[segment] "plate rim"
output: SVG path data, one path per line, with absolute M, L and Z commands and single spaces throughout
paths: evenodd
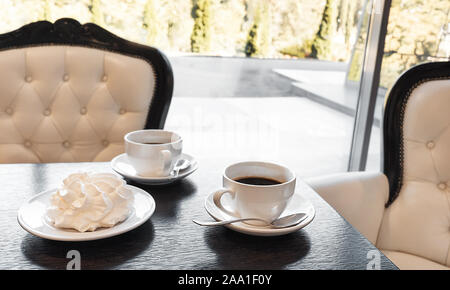
M 21 213 L 23 213 L 24 207 L 34 201 L 33 200 L 43 196 L 57 190 L 57 188 L 54 188 L 43 191 L 29 198 L 22 204 L 17 212 L 17 220 L 20 226 L 26 231 L 34 236 L 50 240 L 59 241 L 77 242 L 84 241 L 90 241 L 104 239 L 112 237 L 123 234 L 137 228 L 149 220 L 154 213 L 156 209 L 156 203 L 154 199 L 151 194 L 144 190 L 138 187 L 131 185 L 127 184 L 127 186 L 138 192 L 147 198 L 150 204 L 150 209 L 146 215 L 137 222 L 121 230 L 117 231 L 113 231 L 113 227 L 104 230 L 111 230 L 110 232 L 99 234 L 95 236 L 87 237 L 69 237 L 71 236 L 63 237 L 59 237 L 40 232 L 28 227 L 26 223 L 22 220 Z M 94 231 L 87 233 L 96 233 Z M 125 219 L 123 222 L 127 220 Z
M 110 161 L 110 165 L 112 170 L 124 177 L 132 180 L 138 182 L 146 184 L 167 184 L 186 177 L 194 172 L 198 169 L 198 162 L 195 157 L 189 154 L 183 152 L 180 156 L 186 156 L 190 157 L 193 162 L 189 167 L 190 169 L 186 170 L 177 176 L 175 177 L 171 176 L 163 177 L 148 177 L 133 175 L 126 173 L 114 166 L 119 158 L 121 158 L 126 155 L 126 153 L 122 153 L 116 156 Z
M 299 230 L 305 227 L 311 223 L 314 219 L 316 215 L 316 210 L 312 202 L 302 196 L 298 191 L 293 194 L 308 202 L 312 208 L 312 212 L 310 216 L 300 223 L 294 226 L 286 228 L 274 229 L 264 228 L 260 228 L 253 226 L 240 222 L 232 224 L 224 225 L 226 227 L 234 231 L 249 235 L 256 236 L 279 236 L 289 234 Z M 204 201 L 204 207 L 208 214 L 217 221 L 222 221 L 212 213 L 211 213 L 208 205 L 214 193 L 215 192 L 208 194 Z

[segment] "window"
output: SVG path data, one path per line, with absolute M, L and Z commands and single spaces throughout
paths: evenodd
M 175 81 L 174 97 L 165 127 L 178 132 L 184 137 L 186 152 L 218 160 L 256 159 L 280 162 L 292 167 L 299 175 L 308 176 L 347 170 L 360 88 L 362 70 L 371 13 L 372 0 L 282 0 L 278 1 L 236 0 L 98 0 L 44 0 L 40 1 L 6 0 L 0 3 L 1 24 L 0 32 L 7 32 L 30 22 L 41 20 L 54 21 L 63 17 L 75 18 L 82 23 L 93 22 L 116 34 L 129 40 L 157 47 L 165 52 L 173 66 Z

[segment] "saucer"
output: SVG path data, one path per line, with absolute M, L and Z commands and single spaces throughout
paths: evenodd
M 130 214 L 124 221 L 110 228 L 101 228 L 91 232 L 79 232 L 73 229 L 66 229 L 54 227 L 47 219 L 46 214 L 46 210 L 50 203 L 50 197 L 55 193 L 57 189 L 45 191 L 33 197 L 20 207 L 17 218 L 19 223 L 23 229 L 36 236 L 47 239 L 62 241 L 86 241 L 102 239 L 118 235 L 134 229 L 146 222 L 152 215 L 155 209 L 156 204 L 152 196 L 147 192 L 139 188 L 130 185 L 126 185 L 134 194 L 134 200 Z
M 315 214 L 315 210 L 311 202 L 304 198 L 299 193 L 295 193 L 292 197 L 286 209 L 281 215 L 281 217 L 300 212 L 306 213 L 307 217 L 300 224 L 286 228 L 275 229 L 264 226 L 255 226 L 241 222 L 225 225 L 225 227 L 238 232 L 250 235 L 259 236 L 278 236 L 288 234 L 296 231 L 308 225 L 314 218 Z M 215 206 L 213 199 L 214 192 L 205 199 L 205 208 L 209 215 L 218 221 L 229 220 L 237 217 L 227 214 Z M 232 202 L 228 195 L 224 195 L 221 200 L 222 205 L 226 208 L 232 209 Z
M 124 153 L 117 156 L 111 160 L 111 166 L 113 170 L 124 177 L 124 178 L 129 179 L 141 184 L 152 185 L 162 185 L 169 184 L 182 179 L 193 173 L 198 167 L 197 161 L 191 156 L 182 152 L 180 158 L 186 159 L 191 162 L 188 168 L 184 169 L 179 172 L 178 176 L 156 177 L 147 177 L 138 175 L 135 170 L 129 162 L 127 157 L 125 153 Z

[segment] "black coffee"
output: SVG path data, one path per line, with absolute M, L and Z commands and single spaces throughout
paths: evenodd
M 261 186 L 274 185 L 281 184 L 282 182 L 273 179 L 262 177 L 242 177 L 234 179 L 237 182 L 250 185 L 263 185 Z

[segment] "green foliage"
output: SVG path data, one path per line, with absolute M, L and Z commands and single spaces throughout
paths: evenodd
M 385 53 L 382 64 L 380 85 L 387 88 L 391 87 L 400 73 L 417 64 L 428 61 L 447 60 L 449 56 L 445 55 L 439 53 L 441 30 L 443 25 L 449 22 L 450 2 L 447 0 L 434 0 L 430 1 L 416 0 L 403 1 L 399 0 L 393 0 L 391 8 L 384 51 Z
M 358 1 L 350 0 L 341 0 L 339 4 L 339 10 L 338 8 L 339 13 L 337 17 L 338 22 L 337 23 L 337 30 L 341 30 L 344 36 L 347 49 L 349 49 L 350 43 L 350 38 L 353 28 L 354 30 L 355 22 L 357 21 L 357 17 L 356 13 L 358 8 Z
M 41 15 L 40 14 L 39 20 L 50 20 L 51 13 L 51 9 L 50 5 L 49 0 L 45 0 L 41 2 L 42 6 L 42 10 Z
M 258 33 L 258 24 L 255 22 L 252 26 L 249 32 L 245 49 L 245 53 L 247 57 L 255 56 L 256 55 L 260 53 L 258 49 L 258 43 L 257 39 Z
M 93 22 L 120 36 L 136 42 L 153 45 L 169 53 L 187 53 L 192 52 L 231 56 L 246 56 L 245 49 L 257 12 L 257 5 L 265 6 L 267 16 L 262 18 L 253 35 L 258 40 L 255 44 L 256 52 L 251 54 L 260 57 L 277 58 L 286 56 L 280 51 L 290 46 L 299 44 L 305 39 L 313 39 L 321 22 L 325 0 L 208 0 L 206 4 L 202 4 L 206 0 L 42 0 L 38 1 L 24 0 L 0 0 L 0 13 L 2 20 L 0 24 L 0 33 L 11 31 L 23 24 L 42 19 L 53 21 L 62 17 L 71 17 L 77 19 L 80 23 Z M 332 60 L 347 60 L 350 51 L 334 41 Z M 209 4 L 208 23 L 205 28 L 194 7 L 198 2 L 198 7 Z M 344 0 L 361 2 L 366 0 Z M 352 36 L 356 30 L 352 27 Z
M 347 14 L 345 17 L 346 19 L 344 28 L 345 30 L 345 41 L 347 45 L 350 45 L 350 40 L 351 32 L 354 27 L 358 17 L 357 13 L 358 7 L 358 1 L 350 0 L 348 4 L 348 7 Z
M 16 29 L 23 24 L 45 19 L 52 21 L 62 17 L 73 17 L 82 23 L 94 22 L 103 26 L 112 32 L 133 41 L 157 46 L 169 54 L 192 52 L 231 56 L 250 56 L 280 58 L 288 56 L 297 58 L 312 57 L 312 48 L 315 48 L 315 57 L 335 61 L 349 61 L 352 48 L 355 52 L 349 67 L 348 78 L 359 80 L 367 33 L 366 19 L 362 22 L 361 33 L 356 35 L 359 20 L 362 13 L 358 13 L 366 0 L 178 0 L 43 0 L 39 1 L 23 0 L 0 0 L 0 34 Z M 443 26 L 449 22 L 450 0 L 392 0 L 383 61 L 381 71 L 381 86 L 390 87 L 401 72 L 418 63 L 430 61 L 448 60 L 449 54 Z M 259 4 L 268 6 L 269 16 L 258 16 Z M 335 12 L 330 13 L 331 7 L 335 7 Z M 192 9 L 197 4 L 198 9 Z
M 210 0 L 194 0 L 193 13 L 194 21 L 194 25 L 191 36 L 191 51 L 197 53 L 208 52 L 210 49 L 210 28 L 211 15 L 210 6 Z
M 337 14 L 336 8 L 337 0 L 327 0 L 323 13 L 321 22 L 317 33 L 313 41 L 311 49 L 311 57 L 321 59 L 329 59 L 331 52 L 331 40 L 336 30 L 336 20 Z
M 362 67 L 363 61 L 363 51 L 359 50 L 355 50 L 354 53 L 353 58 L 352 58 L 348 73 L 348 80 L 355 81 L 359 81 L 361 76 Z
M 101 26 L 104 24 L 103 19 L 103 17 L 100 6 L 100 0 L 91 0 L 90 2 L 89 9 L 90 13 L 91 11 L 91 21 L 96 24 Z
M 291 56 L 291 57 L 302 58 L 307 58 L 310 56 L 311 52 L 312 40 L 307 40 L 300 44 L 294 44 L 286 47 L 280 50 L 280 53 Z
M 263 1 L 258 3 L 256 7 L 255 12 L 253 23 L 250 29 L 247 37 L 247 41 L 245 47 L 245 53 L 247 57 L 256 56 L 263 56 L 267 54 L 270 48 L 270 9 L 269 2 Z
M 158 0 L 147 0 L 147 1 L 144 7 L 143 18 L 143 26 L 147 31 L 147 42 L 152 45 L 157 45 L 158 36 L 159 32 L 163 29 L 161 28 L 162 24 L 159 21 L 157 13 L 158 2 Z

